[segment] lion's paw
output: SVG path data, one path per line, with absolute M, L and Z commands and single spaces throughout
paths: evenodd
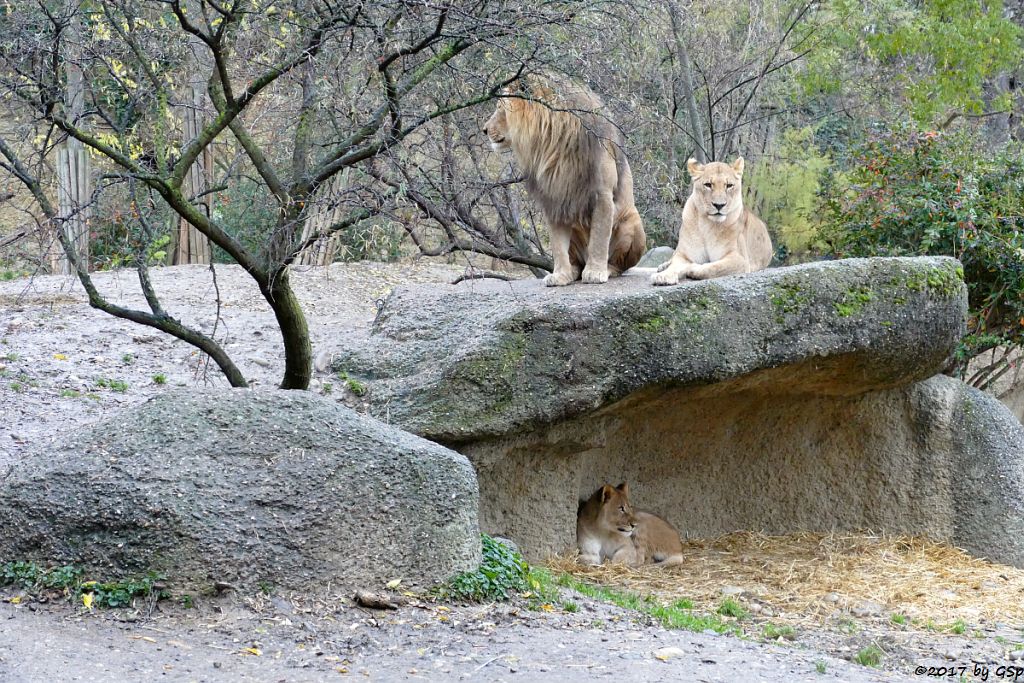
M 549 287 L 556 286 L 564 286 L 570 284 L 575 279 L 571 273 L 560 273 L 557 272 L 547 275 L 543 280 L 544 285 Z
M 609 276 L 607 268 L 601 268 L 586 266 L 582 273 L 582 282 L 589 284 L 598 284 L 607 282 Z
M 673 285 L 678 284 L 680 277 L 678 273 L 666 270 L 666 271 L 657 272 L 651 276 L 650 280 L 653 285 Z

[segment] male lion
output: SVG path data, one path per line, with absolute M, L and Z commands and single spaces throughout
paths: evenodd
M 683 278 L 706 279 L 732 274 L 752 272 L 766 268 L 772 257 L 772 244 L 764 222 L 743 206 L 741 178 L 745 162 L 741 157 L 731 164 L 716 162 L 702 165 L 692 158 L 688 162 L 688 170 L 693 180 L 693 189 L 684 206 L 677 247 L 671 259 L 660 267 L 650 278 L 654 285 L 669 285 L 678 283 Z
M 663 566 L 673 566 L 682 563 L 682 544 L 678 531 L 667 521 L 652 513 L 634 509 L 630 503 L 627 483 L 621 483 L 617 488 L 605 484 L 580 506 L 577 523 L 577 542 L 580 554 L 580 561 L 586 564 L 599 565 L 605 560 L 632 566 L 647 564 L 657 564 Z
M 556 82 L 553 76 L 530 76 L 521 81 L 522 90 L 517 94 L 506 91 L 483 129 L 495 151 L 510 150 L 523 173 L 529 194 L 542 208 L 549 226 L 554 271 L 543 280 L 546 286 L 563 286 L 580 279 L 586 283 L 601 283 L 636 264 L 645 251 L 645 233 L 634 203 L 631 170 L 622 150 L 623 135 L 600 111 L 604 105 L 590 89 L 565 82 Z

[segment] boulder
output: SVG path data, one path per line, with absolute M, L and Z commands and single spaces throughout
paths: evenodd
M 124 576 L 156 570 L 179 588 L 201 589 L 221 580 L 244 588 L 267 584 L 289 590 L 376 586 L 401 577 L 405 585 L 428 586 L 480 563 L 477 482 L 472 468 L 463 455 L 351 411 L 331 400 L 300 392 L 256 392 L 229 389 L 200 393 L 171 391 L 72 437 L 62 446 L 28 455 L 6 480 L 0 494 L 0 560 L 28 560 L 79 564 L 102 576 Z
M 965 330 L 966 292 L 959 263 L 949 258 L 882 258 L 821 262 L 663 288 L 649 286 L 646 273 L 628 274 L 605 285 L 544 288 L 534 280 L 400 288 L 389 297 L 367 337 L 350 343 L 334 367 L 367 385 L 368 410 L 398 426 L 461 450 L 476 467 L 481 489 L 481 527 L 512 539 L 532 558 L 573 548 L 577 502 L 605 482 L 629 481 L 636 504 L 667 516 L 685 535 L 708 536 L 745 528 L 781 533 L 802 530 L 862 529 L 931 535 L 1000 561 L 1024 565 L 1020 527 L 1024 440 L 1019 427 L 999 404 L 949 378 L 938 377 Z
M 674 253 L 674 248 L 667 246 L 658 246 L 647 251 L 647 252 L 634 267 L 637 268 L 656 268 L 670 259 Z

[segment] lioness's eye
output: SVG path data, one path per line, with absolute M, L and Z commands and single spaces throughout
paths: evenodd
M 712 188 L 712 183 L 708 182 L 703 185 L 707 188 Z
M 727 183 L 726 187 L 728 188 L 726 189 L 730 189 L 734 187 L 734 184 L 730 183 Z
M 625 509 L 624 506 L 620 506 L 620 511 L 623 513 L 625 513 Z

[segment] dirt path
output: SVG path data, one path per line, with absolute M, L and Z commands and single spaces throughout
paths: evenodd
M 645 616 L 575 595 L 578 611 L 533 612 L 523 604 L 474 607 L 422 603 L 384 614 L 369 613 L 336 596 L 303 606 L 287 599 L 244 596 L 199 599 L 195 610 L 161 602 L 155 610 L 84 614 L 64 602 L 38 604 L 9 592 L 0 594 L 0 682 L 105 681 L 325 681 L 351 676 L 371 680 L 586 680 L 615 677 L 632 681 L 859 681 L 923 679 L 912 674 L 917 666 L 1007 666 L 1024 636 L 1016 626 L 994 625 L 957 637 L 889 624 L 886 617 L 828 625 L 808 625 L 792 645 L 758 643 L 759 623 L 749 629 L 752 639 L 664 629 Z M 225 383 L 213 367 L 205 374 L 193 348 L 154 331 L 89 309 L 81 288 L 62 277 L 42 277 L 0 283 L 0 481 L 26 451 L 176 385 L 199 387 Z M 222 311 L 216 334 L 256 388 L 275 386 L 284 363 L 274 319 L 247 276 L 236 267 L 218 266 L 216 289 L 207 267 L 155 268 L 152 277 L 171 314 L 211 332 L 217 314 L 212 302 L 219 288 Z M 315 357 L 340 347 L 339 335 L 365 330 L 376 313 L 376 301 L 399 282 L 446 282 L 463 268 L 423 261 L 399 264 L 343 264 L 294 274 L 295 284 L 310 321 Z M 97 285 L 119 304 L 143 305 L 133 272 L 97 273 Z M 878 644 L 887 655 L 881 672 L 848 661 L 866 644 Z M 315 390 L 341 392 L 337 379 L 321 373 Z M 662 661 L 653 655 L 664 648 L 679 648 Z
M 425 604 L 382 614 L 349 607 L 315 615 L 298 610 L 282 599 L 256 610 L 224 599 L 211 601 L 194 610 L 175 609 L 133 622 L 118 622 L 110 615 L 79 615 L 66 606 L 40 608 L 35 613 L 22 606 L 0 605 L 0 680 L 10 683 L 76 681 L 122 683 L 158 681 L 329 681 L 351 677 L 364 680 L 580 681 L 609 678 L 633 681 L 844 681 L 849 683 L 904 679 L 898 674 L 877 671 L 802 648 L 766 645 L 727 636 L 666 630 L 637 620 L 635 614 L 584 599 L 577 614 L 531 612 L 520 606 L 449 607 Z

